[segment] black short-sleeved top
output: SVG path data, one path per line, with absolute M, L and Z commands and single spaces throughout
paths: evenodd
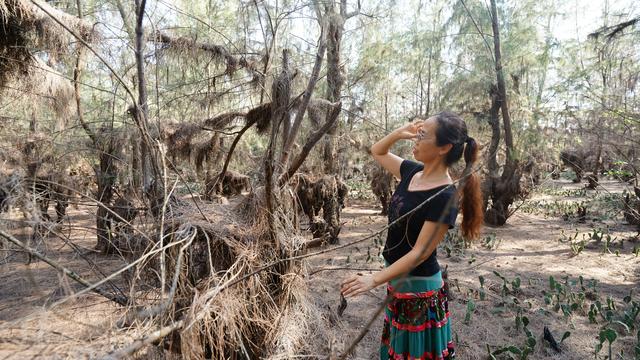
M 457 195 L 455 186 L 451 185 L 416 211 L 389 228 L 383 254 L 384 259 L 390 264 L 398 260 L 412 249 L 415 244 L 419 234 L 425 221 L 437 222 L 451 197 Z M 394 192 L 389 204 L 388 215 L 389 224 L 414 209 L 426 200 L 448 186 L 444 185 L 431 189 L 418 191 L 408 191 L 408 186 L 413 176 L 424 168 L 423 164 L 408 160 L 404 160 L 400 166 L 401 180 Z M 413 276 L 430 276 L 438 272 L 440 268 L 436 258 L 437 252 L 435 249 L 431 256 L 409 273 Z M 450 229 L 454 227 L 458 211 L 456 198 L 442 222 L 448 224 Z

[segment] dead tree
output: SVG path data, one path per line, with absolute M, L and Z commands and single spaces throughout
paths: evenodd
M 222 195 L 228 196 L 239 195 L 243 191 L 248 191 L 251 189 L 250 178 L 246 175 L 242 174 L 232 171 L 227 171 L 223 179 L 222 184 Z

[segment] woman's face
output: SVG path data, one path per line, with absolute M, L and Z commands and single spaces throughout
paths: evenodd
M 444 158 L 453 145 L 447 144 L 443 146 L 437 146 L 436 136 L 437 122 L 434 116 L 427 119 L 423 122 L 418 130 L 415 144 L 413 150 L 414 159 L 426 164 L 440 161 L 444 162 Z

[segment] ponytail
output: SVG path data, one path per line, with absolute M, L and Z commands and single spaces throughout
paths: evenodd
M 473 170 L 473 166 L 477 160 L 478 154 L 478 145 L 472 137 L 467 137 L 465 141 L 464 153 L 465 167 L 462 177 L 463 188 L 459 194 L 460 200 L 460 206 L 463 218 L 461 226 L 462 234 L 466 239 L 478 239 L 481 226 L 483 222 L 482 196 L 480 188 L 480 183 L 477 175 Z

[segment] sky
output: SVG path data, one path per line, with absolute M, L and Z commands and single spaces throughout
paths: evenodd
M 565 2 L 560 7 L 560 11 L 565 13 L 565 16 L 557 17 L 553 29 L 555 37 L 559 40 L 565 40 L 574 39 L 583 40 L 591 33 L 604 25 L 602 15 L 606 6 L 610 15 L 609 25 L 621 22 L 619 15 L 630 14 L 633 16 L 640 16 L 640 7 L 637 1 L 625 0 L 570 0 Z M 626 15 L 622 20 L 627 19 Z

